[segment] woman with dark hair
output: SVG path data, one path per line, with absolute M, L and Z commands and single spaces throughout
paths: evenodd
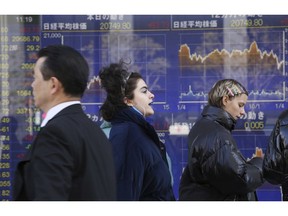
M 145 82 L 140 74 L 136 72 L 129 73 L 124 62 L 120 60 L 120 63 L 111 64 L 110 66 L 102 68 L 99 73 L 99 78 L 101 85 L 105 90 L 107 94 L 106 100 L 100 109 L 100 111 L 105 121 L 111 122 L 112 127 L 109 135 L 109 139 L 112 143 L 114 155 L 114 160 L 116 168 L 117 186 L 117 200 L 175 200 L 171 184 L 171 178 L 167 162 L 165 146 L 161 143 L 155 130 L 144 118 L 155 113 L 151 105 L 155 96 L 149 90 Z
M 208 104 L 203 110 L 201 116 L 192 127 L 188 136 L 188 146 L 189 152 L 188 159 L 188 163 L 182 175 L 179 190 L 180 200 L 209 200 L 213 201 L 230 200 L 258 200 L 255 191 L 264 181 L 262 174 L 262 156 L 253 158 L 247 162 L 239 150 L 236 143 L 231 134 L 238 119 L 245 114 L 244 107 L 247 101 L 248 93 L 244 86 L 235 80 L 231 79 L 225 79 L 219 81 L 213 86 L 208 95 Z

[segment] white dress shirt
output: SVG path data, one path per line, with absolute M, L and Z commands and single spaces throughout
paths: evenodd
M 71 101 L 67 102 L 61 103 L 53 107 L 47 112 L 46 116 L 42 122 L 41 125 L 41 127 L 44 127 L 50 119 L 51 119 L 58 113 L 65 108 L 72 105 L 76 104 L 80 104 L 80 101 Z

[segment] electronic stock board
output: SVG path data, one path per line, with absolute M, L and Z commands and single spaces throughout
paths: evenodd
M 208 91 L 217 80 L 225 78 L 235 78 L 248 88 L 249 95 L 245 116 L 239 120 L 233 134 L 240 150 L 245 157 L 250 158 L 257 148 L 261 148 L 265 151 L 268 139 L 278 115 L 287 108 L 287 83 L 286 58 L 288 54 L 288 15 L 1 15 L 0 20 L 0 81 L 1 94 L 0 107 L 1 122 L 0 129 L 0 201 L 12 200 L 13 174 L 17 163 L 24 157 L 40 127 L 42 112 L 34 107 L 31 88 L 32 74 L 37 52 L 42 47 L 52 44 L 61 44 L 72 46 L 84 55 L 88 62 L 91 72 L 86 92 L 82 101 L 83 109 L 94 122 L 100 125 L 103 120 L 99 114 L 99 109 L 105 98 L 105 94 L 96 81 L 97 74 L 100 68 L 123 58 L 131 61 L 130 70 L 140 72 L 155 96 L 154 104 L 155 114 L 147 119 L 155 128 L 161 140 L 166 146 L 172 164 L 174 192 L 177 198 L 180 177 L 188 159 L 187 138 L 188 132 L 206 104 Z M 257 190 L 259 200 L 281 200 L 279 186 L 266 183 Z

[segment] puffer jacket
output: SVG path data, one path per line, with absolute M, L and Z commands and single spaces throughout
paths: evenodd
M 265 179 L 272 184 L 281 185 L 282 195 L 282 201 L 288 201 L 288 110 L 285 110 L 280 114 L 272 132 L 270 136 L 268 145 L 264 156 L 263 167 L 263 174 Z
M 264 183 L 262 175 L 262 158 L 254 158 L 248 161 L 243 156 L 239 150 L 231 134 L 236 122 L 229 113 L 222 109 L 207 105 L 204 109 L 200 118 L 192 128 L 188 136 L 188 144 L 189 152 L 188 163 L 181 177 L 179 189 L 179 200 L 209 200 L 213 201 L 222 200 L 257 200 L 256 189 Z

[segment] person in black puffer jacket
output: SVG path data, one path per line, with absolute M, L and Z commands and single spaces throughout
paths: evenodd
M 263 160 L 262 156 L 253 158 L 247 161 L 243 156 L 239 150 L 236 143 L 231 134 L 238 119 L 245 114 L 244 107 L 247 101 L 248 93 L 246 89 L 238 82 L 232 79 L 225 79 L 219 81 L 213 86 L 208 95 L 208 105 L 205 106 L 201 116 L 192 127 L 188 136 L 188 146 L 189 152 L 188 159 L 188 163 L 182 174 L 179 189 L 179 200 L 192 200 L 205 201 L 237 200 L 257 201 L 256 189 L 264 183 L 262 172 L 262 164 Z
M 288 201 L 288 110 L 284 110 L 279 116 L 277 120 L 273 130 L 270 136 L 270 138 L 265 154 L 263 164 L 263 173 L 266 180 L 272 184 L 281 186 L 282 198 L 283 201 Z

